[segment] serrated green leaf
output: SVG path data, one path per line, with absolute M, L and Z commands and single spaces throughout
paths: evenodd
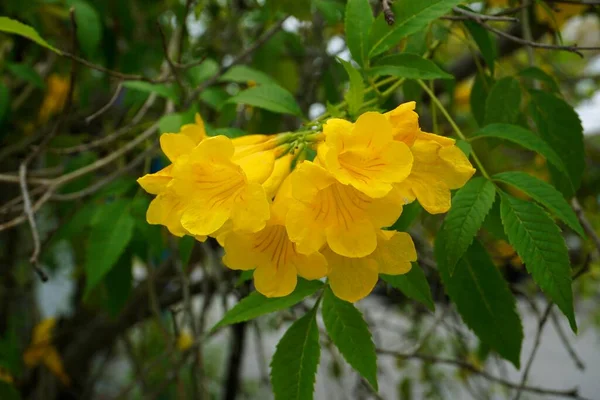
M 497 45 L 495 36 L 490 32 L 479 24 L 471 20 L 465 20 L 464 23 L 467 29 L 473 38 L 479 49 L 493 77 L 494 74 L 495 66 L 495 61 L 497 57 Z
M 529 67 L 519 71 L 518 75 L 522 77 L 540 81 L 548 85 L 548 87 L 551 91 L 556 93 L 560 93 L 560 89 L 555 79 L 551 76 L 541 69 L 537 67 Z
M 228 103 L 245 104 L 268 110 L 277 113 L 290 114 L 298 116 L 302 116 L 302 112 L 296 101 L 291 93 L 279 86 L 275 85 L 261 85 L 244 90 L 227 100 Z
M 581 236 L 586 237 L 585 233 L 575 213 L 561 193 L 549 184 L 539 179 L 524 172 L 517 171 L 500 173 L 493 176 L 494 180 L 508 184 L 517 188 L 544 206 L 557 217 L 567 224 L 571 228 Z
M 348 105 L 349 112 L 351 116 L 357 117 L 363 102 L 365 86 L 361 74 L 348 62 L 338 58 L 338 60 L 343 66 L 349 77 L 350 86 L 345 95 L 345 99 Z
M 135 90 L 147 93 L 155 93 L 160 96 L 170 99 L 177 103 L 178 99 L 177 93 L 173 87 L 165 84 L 158 84 L 142 81 L 127 81 L 122 84 L 123 87 L 133 90 Z
M 22 23 L 16 20 L 11 19 L 7 17 L 0 16 L 0 31 L 12 34 L 16 34 L 24 37 L 35 42 L 40 45 L 47 48 L 52 51 L 58 54 L 62 55 L 62 52 L 56 48 L 52 46 L 43 39 L 35 29 L 28 25 Z
M 507 194 L 501 193 L 501 215 L 505 231 L 511 244 L 523 261 L 534 280 L 567 317 L 573 332 L 578 331 L 574 315 L 571 272 L 570 262 L 567 247 L 559 229 L 545 211 L 534 203 L 518 199 Z
M 274 395 L 276 400 L 313 400 L 315 378 L 320 356 L 319 333 L 316 318 L 316 308 L 314 308 L 292 324 L 278 344 L 271 362 L 271 382 Z
M 422 57 L 416 54 L 404 53 L 386 56 L 379 60 L 376 65 L 369 70 L 369 75 L 376 77 L 376 76 L 389 75 L 401 78 L 414 79 L 454 79 L 453 76 L 445 72 L 433 62 Z
M 521 322 L 516 310 L 515 300 L 509 289 L 507 284 L 482 245 L 476 240 L 459 261 L 452 277 L 445 261 L 446 257 L 444 253 L 446 234 L 439 234 L 436 241 L 435 250 L 440 276 L 448 295 L 457 308 L 462 318 L 467 325 L 480 339 L 491 347 L 500 355 L 518 368 L 520 364 L 520 353 L 523 336 L 523 332 Z
M 247 66 L 243 65 L 236 65 L 229 69 L 219 80 L 223 82 L 230 82 L 247 83 L 252 81 L 258 84 L 270 84 L 277 85 L 277 82 L 275 81 L 269 76 L 263 72 Z
M 558 154 L 566 168 L 567 175 L 570 179 L 571 186 L 561 173 L 550 167 L 551 175 L 556 186 L 566 197 L 571 197 L 580 186 L 585 168 L 585 152 L 583 138 L 583 129 L 578 115 L 572 107 L 562 99 L 541 91 L 532 91 L 531 96 L 531 107 L 532 115 L 540 135 Z
M 463 0 L 422 0 L 418 1 L 410 0 L 397 0 L 391 5 L 395 16 L 395 23 L 391 26 L 387 24 L 382 12 L 376 19 L 372 26 L 370 34 L 370 40 L 371 48 L 369 52 L 369 57 L 373 57 L 382 53 L 396 45 L 403 38 L 417 32 L 425 27 L 432 21 L 444 15 L 453 7 L 461 3 Z
M 248 320 L 273 312 L 288 308 L 293 306 L 323 287 L 323 283 L 317 280 L 309 281 L 299 278 L 295 290 L 289 295 L 284 297 L 268 298 L 255 291 L 240 301 L 237 305 L 227 312 L 221 320 L 211 329 L 213 330 L 225 326 Z
M 487 214 L 490 210 L 494 202 L 496 192 L 495 187 L 491 181 L 482 177 L 478 177 L 472 179 L 456 193 L 452 199 L 452 205 L 444 222 L 443 228 L 446 238 L 445 242 L 447 246 L 445 250 L 446 258 L 446 265 L 449 271 L 450 275 L 453 275 L 456 264 L 472 243 L 484 220 Z
M 345 28 L 346 42 L 349 50 L 354 60 L 361 66 L 367 65 L 369 55 L 369 35 L 374 19 L 372 10 L 368 0 L 348 0 L 345 13 Z
M 511 77 L 507 77 L 497 81 L 492 87 L 486 101 L 485 118 L 485 125 L 496 123 L 504 123 L 511 124 L 516 122 L 520 113 L 521 93 L 521 89 L 517 80 Z
M 382 274 L 380 275 L 381 279 L 400 291 L 406 296 L 423 304 L 431 311 L 435 311 L 435 305 L 431 293 L 430 287 L 422 268 L 416 263 L 412 263 L 412 267 L 408 273 L 400 275 L 388 275 Z
M 85 296 L 87 296 L 115 265 L 132 237 L 135 221 L 130 214 L 128 201 L 124 200 L 116 200 L 116 201 L 102 205 L 95 214 L 93 220 L 86 250 L 85 270 L 86 274 L 86 281 Z
M 483 222 L 482 227 L 497 239 L 502 240 L 508 242 L 508 238 L 505 233 L 500 214 L 500 198 L 497 198 L 494 203 L 491 209 Z
M 79 45 L 85 54 L 90 57 L 96 54 L 98 50 L 100 41 L 102 37 L 102 22 L 98 13 L 94 7 L 86 1 L 82 0 L 71 0 L 66 2 L 70 5 L 69 6 L 74 8 L 74 14 L 77 27 L 77 38 Z
M 377 357 L 374 344 L 368 326 L 364 320 L 360 311 L 355 308 L 353 304 L 340 299 L 335 296 L 328 286 L 324 291 L 322 310 L 323 320 L 328 334 L 346 361 L 366 379 L 376 391 L 378 390 L 377 375 Z
M 538 153 L 543 156 L 552 164 L 561 171 L 566 171 L 565 167 L 561 159 L 552 147 L 542 139 L 529 130 L 516 125 L 504 124 L 490 124 L 476 132 L 472 140 L 481 138 L 490 137 L 506 140 L 521 146 L 527 149 Z
M 8 62 L 5 64 L 5 68 L 14 75 L 19 78 L 25 81 L 30 83 L 35 86 L 42 89 L 46 86 L 43 80 L 36 70 L 27 64 L 23 64 L 9 63 Z

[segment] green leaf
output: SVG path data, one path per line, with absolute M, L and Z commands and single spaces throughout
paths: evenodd
M 112 317 L 116 317 L 123 308 L 127 301 L 131 293 L 133 277 L 132 274 L 132 258 L 130 252 L 124 252 L 119 259 L 114 267 L 106 275 L 104 282 L 107 294 L 106 307 Z
M 559 192 L 551 185 L 539 179 L 524 172 L 515 171 L 513 172 L 505 172 L 494 175 L 493 179 L 513 186 L 522 191 L 545 207 L 557 217 L 567 224 L 567 225 L 581 236 L 586 237 L 585 233 L 575 213 L 560 192 Z
M 346 42 L 349 50 L 353 58 L 360 66 L 364 66 L 368 64 L 369 54 L 369 35 L 374 19 L 372 10 L 368 0 L 348 0 L 345 13 L 345 28 Z
M 516 311 L 515 299 L 511 293 L 507 284 L 485 249 L 478 241 L 474 242 L 458 263 L 452 277 L 445 261 L 444 251 L 446 235 L 442 234 L 437 237 L 435 250 L 440 276 L 448 295 L 457 308 L 463 320 L 483 342 L 487 344 L 503 357 L 508 360 L 518 369 L 520 364 L 520 353 L 523 336 L 523 331 L 520 319 Z
M 313 0 L 313 4 L 318 11 L 322 14 L 328 24 L 332 25 L 337 23 L 341 21 L 343 17 L 345 9 L 344 5 L 342 3 L 332 0 Z
M 10 93 L 7 87 L 7 86 L 2 83 L 0 83 L 0 123 L 2 123 L 5 118 L 8 114 L 10 110 Z
M 156 84 L 143 81 L 125 81 L 122 86 L 130 89 L 148 93 L 155 93 L 160 96 L 173 100 L 177 103 L 179 98 L 174 88 L 171 86 L 163 84 Z
M 402 213 L 398 219 L 389 229 L 403 232 L 407 231 L 414 221 L 420 214 L 423 209 L 421 205 L 416 201 L 415 201 L 403 207 Z
M 447 246 L 445 250 L 446 258 L 446 265 L 449 271 L 450 275 L 453 275 L 456 264 L 469 247 L 480 228 L 487 214 L 490 210 L 494 202 L 496 192 L 494 184 L 486 178 L 480 177 L 472 179 L 456 193 L 452 199 L 452 205 L 445 220 L 443 227 Z
M 323 283 L 317 280 L 309 281 L 299 278 L 295 289 L 292 293 L 285 297 L 269 298 L 255 291 L 240 301 L 237 305 L 227 312 L 221 320 L 211 329 L 213 330 L 225 326 L 245 321 L 276 311 L 289 308 L 303 300 L 305 298 L 313 294 L 318 290 L 323 287 Z
M 551 76 L 541 69 L 537 67 L 529 67 L 519 71 L 519 76 L 530 79 L 540 81 L 546 84 L 551 91 L 556 93 L 560 93 L 560 89 L 555 79 Z
M 199 65 L 193 67 L 186 71 L 186 75 L 194 86 L 199 86 L 200 84 L 213 76 L 218 73 L 219 69 L 219 64 L 215 60 L 208 58 Z
M 376 65 L 369 70 L 369 75 L 374 76 L 389 75 L 401 78 L 416 79 L 454 79 L 454 77 L 440 69 L 435 63 L 416 54 L 404 53 L 386 56 L 379 60 Z
M 495 66 L 495 61 L 497 57 L 497 45 L 495 36 L 490 32 L 474 21 L 466 20 L 464 23 L 467 29 L 473 38 L 479 49 L 493 77 L 494 74 Z
M 494 203 L 491 209 L 483 222 L 482 227 L 489 233 L 497 239 L 502 240 L 508 242 L 508 238 L 506 235 L 500 214 L 500 198 L 497 198 Z
M 252 279 L 253 277 L 254 270 L 242 270 L 235 284 L 236 288 L 241 286 L 243 283 L 248 281 Z
M 457 139 L 455 143 L 458 148 L 464 153 L 466 157 L 469 157 L 472 152 L 472 147 L 468 141 L 460 139 Z
M 5 63 L 5 68 L 14 75 L 19 78 L 25 81 L 30 83 L 36 87 L 43 89 L 46 86 L 43 80 L 36 70 L 30 66 L 26 64 L 22 64 L 10 63 Z
M 183 118 L 181 114 L 177 113 L 172 113 L 164 116 L 160 118 L 159 123 L 159 131 L 162 133 L 175 133 L 179 132 L 181 127 L 183 124 Z
M 89 294 L 104 277 L 115 265 L 124 251 L 132 236 L 135 222 L 129 211 L 129 203 L 125 200 L 118 200 L 102 205 L 96 212 L 92 221 L 91 230 L 86 251 L 85 269 L 87 278 L 86 282 L 85 297 Z
M 85 1 L 81 0 L 72 0 L 67 2 L 74 10 L 75 21 L 77 26 L 77 40 L 83 51 L 89 58 L 98 52 L 100 41 L 102 37 L 102 22 L 98 13 L 92 5 Z
M 189 236 L 184 236 L 179 239 L 178 242 L 179 257 L 184 268 L 188 267 L 191 257 L 194 245 L 195 245 L 196 241 L 193 237 Z
M 486 104 L 490 89 L 493 84 L 493 79 L 487 75 L 477 74 L 471 90 L 469 101 L 472 113 L 479 126 L 484 126 L 485 118 L 485 112 Z
M 323 320 L 327 331 L 331 339 L 347 362 L 365 378 L 377 392 L 378 388 L 377 375 L 377 357 L 374 344 L 368 326 L 364 320 L 360 311 L 355 308 L 353 304 L 340 299 L 335 296 L 328 286 L 324 293 L 322 309 Z
M 381 279 L 400 291 L 406 296 L 422 303 L 431 311 L 435 311 L 435 305 L 431 293 L 430 287 L 422 268 L 416 263 L 412 263 L 412 267 L 408 273 L 400 275 L 388 275 L 382 274 L 380 275 Z
M 61 51 L 52 46 L 43 39 L 34 28 L 20 22 L 9 18 L 0 16 L 0 31 L 13 34 L 17 34 L 35 42 L 40 45 L 47 48 L 60 55 L 62 55 Z
M 392 6 L 396 19 L 394 24 L 390 26 L 387 24 L 382 13 L 377 17 L 371 28 L 370 38 L 371 48 L 369 53 L 369 57 L 373 57 L 380 54 L 393 47 L 403 38 L 417 32 L 425 27 L 432 21 L 444 15 L 453 7 L 461 3 L 463 0 L 396 0 Z
M 573 305 L 571 270 L 567 247 L 559 229 L 545 211 L 534 203 L 518 199 L 501 192 L 501 215 L 505 231 L 511 244 L 523 261 L 535 281 L 567 317 L 573 332 L 577 331 Z
M 538 153 L 546 158 L 549 162 L 562 171 L 566 171 L 563 162 L 556 152 L 542 139 L 529 130 L 516 125 L 504 124 L 492 124 L 486 126 L 475 133 L 472 140 L 482 138 L 496 138 L 506 140 L 521 146 L 527 149 Z
M 219 80 L 223 82 L 230 82 L 247 83 L 252 81 L 258 84 L 268 84 L 277 85 L 277 82 L 275 81 L 265 73 L 244 65 L 236 65 L 227 71 Z
M 320 357 L 319 333 L 316 318 L 316 308 L 314 308 L 292 324 L 278 344 L 271 362 L 271 382 L 275 400 L 309 400 L 313 399 L 314 386 L 316 373 Z
M 562 174 L 554 168 L 550 168 L 551 174 L 557 188 L 567 197 L 571 197 L 580 186 L 585 168 L 585 152 L 583 138 L 583 130 L 580 119 L 574 109 L 562 99 L 541 91 L 532 91 L 531 96 L 531 112 L 540 136 L 556 151 L 566 167 L 567 175 L 570 179 L 572 187 Z
M 348 62 L 338 58 L 338 60 L 343 66 L 349 76 L 350 86 L 345 95 L 345 99 L 348 104 L 349 114 L 354 117 L 358 116 L 358 114 L 363 103 L 364 93 L 365 86 L 361 74 Z
M 4 400 L 21 400 L 21 396 L 19 391 L 17 390 L 15 386 L 3 380 L 0 380 L 0 398 Z
M 215 136 L 222 135 L 233 139 L 234 138 L 241 137 L 247 135 L 247 132 L 242 130 L 238 128 L 230 127 L 232 128 L 220 128 L 212 129 L 209 134 L 209 136 Z
M 492 87 L 486 101 L 485 118 L 485 125 L 496 123 L 505 123 L 509 124 L 517 121 L 520 112 L 521 94 L 521 89 L 517 80 L 511 77 L 507 77 L 497 81 Z
M 268 110 L 273 112 L 285 114 L 290 114 L 302 117 L 302 112 L 296 101 L 291 93 L 279 86 L 275 85 L 261 85 L 253 87 L 240 92 L 236 95 L 232 97 L 227 101 L 228 103 L 245 104 Z

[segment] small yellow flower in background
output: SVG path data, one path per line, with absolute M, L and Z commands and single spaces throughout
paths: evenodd
M 285 219 L 291 196 L 291 180 L 289 176 L 283 183 L 276 197 L 271 209 L 271 217 L 264 229 L 255 233 L 228 232 L 222 240 L 226 254 L 223 259 L 224 264 L 234 270 L 250 270 L 256 268 L 254 272 L 254 285 L 259 292 L 268 297 L 279 297 L 289 295 L 296 286 L 298 275 L 309 280 L 323 278 L 327 273 L 327 264 L 325 258 L 317 251 L 307 254 L 299 253 L 295 244 L 290 240 L 285 227 Z
M 70 386 L 70 379 L 65 372 L 60 355 L 52 343 L 52 337 L 56 322 L 55 318 L 50 318 L 41 322 L 34 327 L 32 340 L 30 345 L 26 350 L 24 354 L 24 363 L 30 368 L 43 364 L 66 386 Z
M 337 297 L 350 302 L 355 302 L 367 296 L 377 283 L 379 273 L 394 275 L 404 274 L 410 271 L 412 261 L 416 261 L 417 256 L 413 241 L 408 233 L 382 230 L 377 233 L 377 248 L 373 253 L 365 257 L 359 258 L 342 257 L 329 249 L 324 250 L 323 253 L 328 263 L 330 271 L 328 275 L 329 282 L 332 290 Z
M 406 143 L 394 140 L 392 125 L 384 115 L 376 112 L 368 112 L 361 115 L 354 124 L 341 119 L 329 119 L 322 129 L 326 139 L 324 145 L 319 147 L 318 151 L 322 153 L 319 157 L 325 167 L 341 184 L 350 185 L 368 196 L 376 198 L 386 196 L 392 189 L 392 183 L 403 181 L 410 173 L 413 161 L 413 157 Z
M 194 342 L 192 336 L 187 332 L 181 332 L 177 339 L 176 345 L 179 350 L 183 352 L 188 350 L 193 346 Z
M 61 112 L 66 102 L 70 86 L 69 78 L 55 74 L 51 74 L 47 80 L 47 90 L 40 109 L 38 118 L 40 123 L 45 123 L 53 116 Z
M 6 382 L 7 383 L 12 384 L 14 383 L 14 379 L 10 372 L 11 371 L 9 371 L 3 367 L 0 367 L 0 381 Z
M 411 150 L 414 157 L 413 169 L 407 179 L 395 186 L 408 203 L 416 198 L 426 211 L 432 214 L 443 213 L 449 211 L 451 200 L 450 189 L 457 189 L 463 186 L 471 177 L 475 171 L 465 154 L 455 145 L 455 140 L 429 133 L 419 132 Z
M 274 153 L 270 151 L 258 152 L 234 161 L 233 158 L 235 150 L 231 139 L 221 136 L 216 136 L 204 140 L 189 153 L 176 161 L 173 170 L 173 180 L 170 185 L 175 193 L 185 202 L 180 220 L 183 228 L 194 235 L 210 235 L 222 228 L 226 222 L 231 221 L 234 229 L 255 232 L 261 230 L 269 218 L 269 204 L 264 188 L 260 185 L 267 180 L 274 168 Z
M 342 184 L 324 168 L 312 162 L 306 161 L 297 166 L 291 175 L 292 191 L 293 198 L 286 219 L 286 227 L 291 240 L 295 242 L 300 252 L 308 254 L 318 251 L 327 243 L 334 252 L 349 257 L 361 257 L 371 254 L 377 246 L 376 235 L 380 228 L 392 225 L 400 215 L 404 204 L 402 199 L 394 189 L 384 197 L 375 199 L 368 196 L 351 186 Z

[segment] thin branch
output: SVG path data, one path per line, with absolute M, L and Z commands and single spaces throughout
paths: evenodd
M 286 15 L 266 31 L 250 46 L 236 56 L 234 58 L 231 63 L 226 66 L 222 65 L 217 73 L 205 81 L 195 89 L 191 93 L 184 105 L 184 109 L 193 103 L 199 94 L 218 81 L 220 77 L 232 67 L 236 65 L 254 52 L 273 36 L 282 29 L 283 24 L 288 17 Z
M 113 95 L 109 101 L 101 108 L 97 111 L 91 115 L 85 118 L 85 120 L 87 124 L 91 123 L 94 119 L 101 115 L 109 109 L 111 108 L 118 98 L 123 88 L 122 82 L 120 82 L 117 87 L 114 94 Z
M 490 21 L 513 22 L 518 22 L 518 19 L 514 17 L 510 17 L 494 15 L 488 15 L 476 13 L 468 10 L 463 9 L 459 7 L 455 7 L 451 10 L 456 13 L 462 15 L 464 19 L 472 20 L 477 22 L 486 21 Z
M 520 389 L 524 391 L 544 395 L 549 395 L 558 396 L 580 400 L 588 400 L 578 394 L 578 389 L 574 388 L 569 390 L 563 390 L 547 389 L 539 387 L 529 386 L 524 386 L 499 377 L 494 376 L 472 364 L 461 360 L 441 357 L 424 354 L 407 354 L 390 350 L 377 348 L 376 351 L 378 354 L 391 356 L 403 359 L 417 359 L 427 363 L 450 365 L 470 372 L 491 381 L 512 389 Z
M 161 37 L 161 41 L 166 60 L 176 81 L 176 82 L 179 87 L 181 91 L 182 96 L 186 95 L 185 94 L 185 87 L 182 81 L 178 70 L 174 64 L 169 53 L 169 50 L 166 37 L 164 32 L 158 20 L 156 24 Z
M 558 319 L 556 313 L 551 312 L 550 318 L 551 318 L 553 325 L 567 352 L 573 361 L 576 367 L 581 371 L 585 370 L 585 364 L 577 354 L 575 350 L 567 337 L 565 332 Z
M 599 254 L 600 254 L 600 238 L 592 225 L 585 215 L 584 211 L 581 205 L 575 196 L 571 201 L 571 205 L 587 235 L 591 238 Z
M 515 395 L 514 400 L 519 400 L 523 391 L 534 360 L 538 350 L 541 343 L 541 336 L 544 328 L 552 309 L 553 303 L 549 302 L 542 316 L 539 321 L 538 326 L 537 332 L 535 337 L 534 344 L 533 348 L 529 357 L 519 386 Z

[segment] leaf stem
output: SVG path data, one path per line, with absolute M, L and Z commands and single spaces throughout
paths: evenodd
M 440 111 L 448 121 L 452 127 L 458 137 L 463 140 L 467 141 L 466 136 L 462 132 L 454 120 L 450 115 L 446 109 L 436 96 L 422 80 L 417 80 L 418 83 L 423 89 L 430 97 L 433 103 L 438 107 Z M 486 179 L 491 180 L 490 176 L 488 174 L 483 165 L 477 156 L 474 150 L 470 153 L 472 157 L 482 174 Z

